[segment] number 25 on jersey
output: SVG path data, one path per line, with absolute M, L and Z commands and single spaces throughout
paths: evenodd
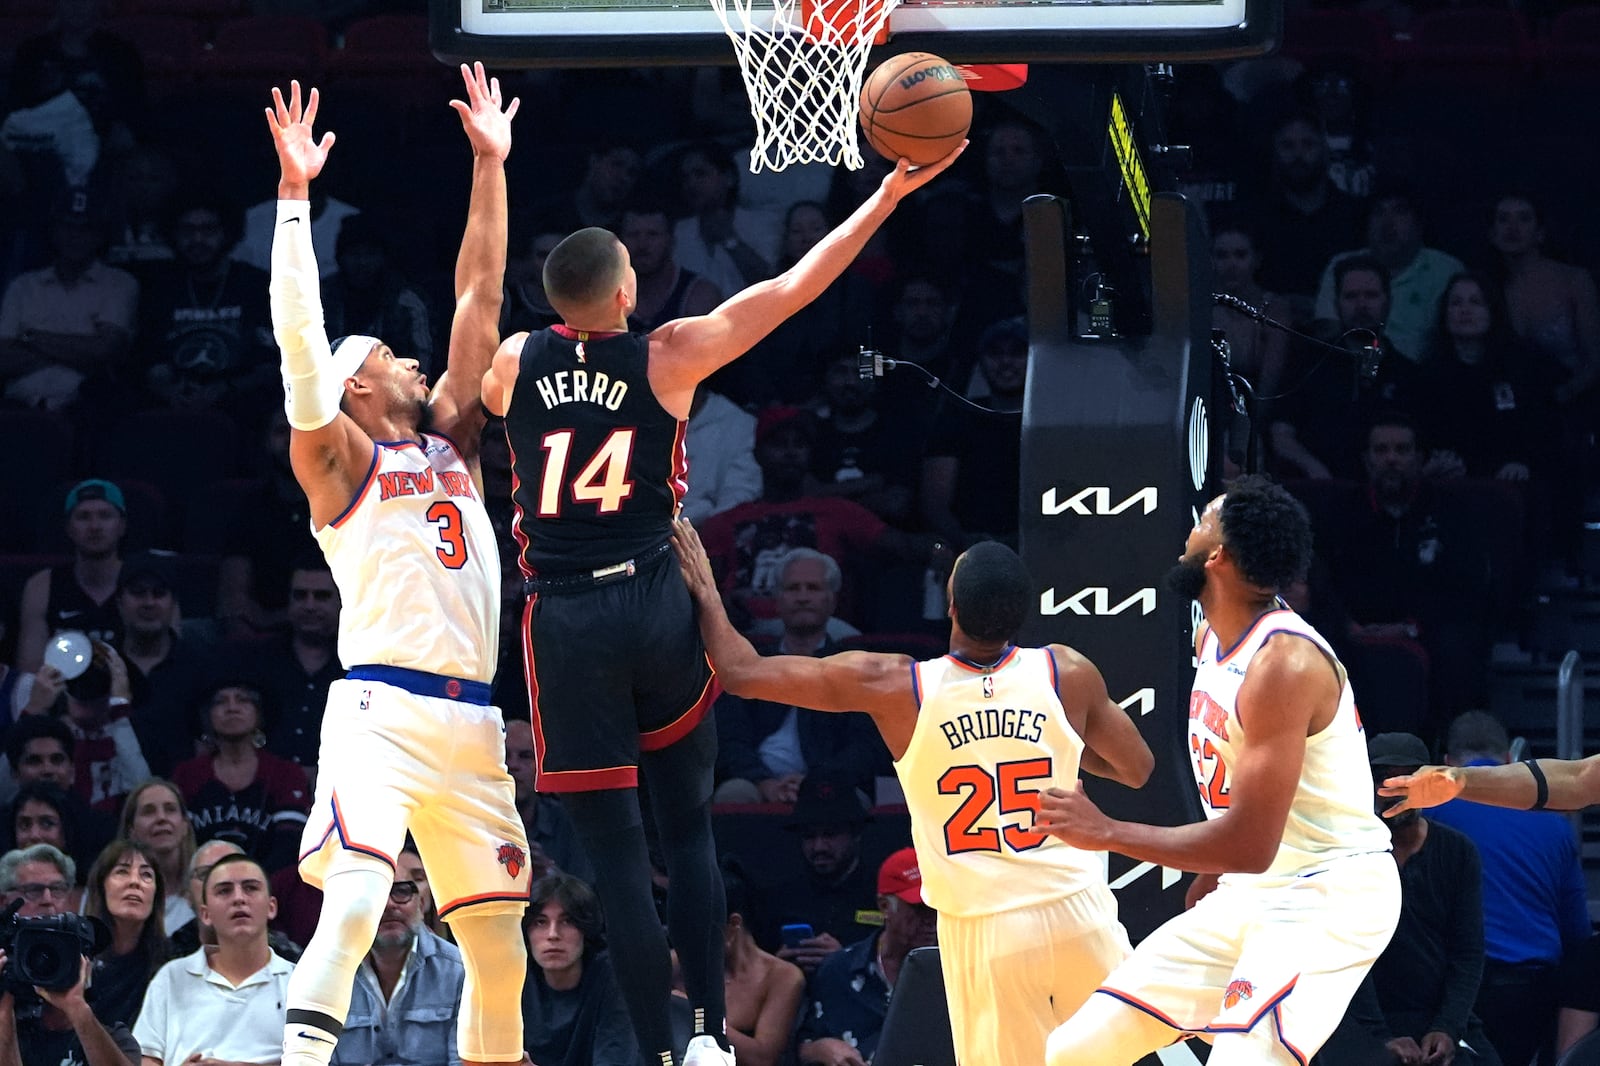
M 1031 827 L 1039 809 L 1039 791 L 1048 785 L 1052 772 L 1052 761 L 1046 757 L 997 764 L 992 774 L 987 768 L 974 764 L 951 767 L 940 776 L 937 785 L 940 795 L 963 795 L 962 801 L 943 827 L 947 852 L 952 855 L 975 851 L 998 852 L 1005 850 L 1017 852 L 1032 850 L 1044 843 L 1044 838 L 1030 836 L 1024 831 Z M 997 805 L 1000 816 L 1026 814 L 1026 821 L 1002 821 L 1000 826 L 979 826 L 991 806 Z

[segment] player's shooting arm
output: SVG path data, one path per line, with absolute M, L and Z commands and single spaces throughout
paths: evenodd
M 451 106 L 458 112 L 474 153 L 469 211 L 455 272 L 455 308 L 450 332 L 447 369 L 434 388 L 434 422 L 470 454 L 475 454 L 482 417 L 480 398 L 483 380 L 499 344 L 499 326 L 507 250 L 507 187 L 504 166 L 511 144 L 510 122 L 521 102 L 515 98 L 502 112 L 499 79 L 487 77 L 481 62 L 471 68 L 461 65 L 467 100 L 451 100 Z
M 651 334 L 650 380 L 657 397 L 688 392 L 717 369 L 746 352 L 781 323 L 814 300 L 845 271 L 901 200 L 948 168 L 964 149 L 965 144 L 940 162 L 909 171 L 903 159 L 878 188 L 855 212 L 814 246 L 793 266 L 774 278 L 761 281 L 728 298 L 710 314 L 666 323 Z
M 1055 644 L 1048 649 L 1057 666 L 1057 692 L 1068 712 L 1069 718 L 1084 740 L 1085 747 L 1080 759 L 1080 768 L 1089 773 L 1134 788 L 1143 787 L 1154 768 L 1154 757 L 1133 721 L 1122 708 L 1110 700 L 1103 677 L 1098 669 L 1090 660 L 1067 646 Z

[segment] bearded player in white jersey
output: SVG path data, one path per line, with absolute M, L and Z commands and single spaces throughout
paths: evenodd
M 919 663 L 908 656 L 854 651 L 824 657 L 762 656 L 730 624 L 699 537 L 685 520 L 678 522 L 673 539 L 708 652 L 724 688 L 738 695 L 823 711 L 868 713 L 893 756 L 909 812 L 924 901 L 937 912 L 941 960 L 957 1059 L 972 1066 L 1038 1066 L 1050 1032 L 1076 1009 L 1130 950 L 1100 858 L 1029 830 L 1041 791 L 1053 782 L 1076 781 L 1080 769 L 1132 787 L 1145 784 L 1154 758 L 1127 713 L 1109 699 L 1103 677 L 1091 662 L 1064 644 L 1022 649 L 1012 642 L 1029 616 L 1033 587 L 1018 555 L 999 543 L 979 543 L 957 559 L 949 581 L 950 653 Z
M 1310 560 L 1311 530 L 1305 510 L 1283 487 L 1247 476 L 1205 508 L 1168 583 L 1205 612 L 1195 645 L 1198 666 L 1190 701 L 1189 744 L 1206 819 L 1188 826 L 1154 826 L 1111 820 L 1078 790 L 1051 790 L 1042 798 L 1040 822 L 1047 832 L 1078 847 L 1111 851 L 1200 875 L 1188 894 L 1192 907 L 1154 931 L 1048 1043 L 1048 1066 L 1125 1066 L 1187 1034 L 1209 1034 L 1214 1044 L 1208 1066 L 1306 1063 L 1335 1029 L 1357 987 L 1394 932 L 1400 909 L 1400 886 L 1387 828 L 1374 813 L 1365 738 L 1345 671 L 1322 636 L 1278 599 L 1279 591 L 1303 574 Z
M 281 349 L 293 472 L 308 497 L 312 530 L 323 549 L 343 599 L 338 649 L 348 676 L 331 685 L 321 738 L 315 800 L 302 841 L 300 872 L 324 893 L 318 926 L 288 986 L 283 1066 L 327 1066 L 348 1010 L 355 971 L 370 947 L 393 882 L 394 862 L 409 829 L 428 868 L 439 912 L 451 925 L 466 970 L 457 1041 L 463 1062 L 515 1062 L 523 1058 L 520 994 L 527 961 L 519 926 L 530 888 L 527 846 L 504 761 L 503 721 L 488 699 L 497 648 L 500 572 L 496 539 L 483 503 L 476 451 L 484 423 L 479 386 L 496 350 L 506 243 L 506 159 L 517 101 L 502 110 L 498 81 L 486 78 L 481 65 L 463 71 L 467 101 L 454 101 L 474 154 L 470 207 L 456 272 L 456 300 L 446 372 L 430 392 L 417 363 L 372 337 L 346 337 L 331 345 L 325 333 L 310 231 L 309 184 L 322 170 L 335 136 L 313 134 L 319 94 L 313 88 L 303 107 L 298 82 L 286 102 L 276 88 L 267 117 L 281 166 L 270 292 L 275 336 Z

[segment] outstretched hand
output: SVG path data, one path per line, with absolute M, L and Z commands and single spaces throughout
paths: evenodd
M 709 601 L 721 601 L 709 559 L 697 532 L 687 519 L 679 518 L 673 522 L 672 544 L 688 590 L 697 603 L 703 604 Z
M 449 104 L 459 114 L 465 131 L 476 155 L 494 158 L 502 162 L 507 158 L 511 147 L 511 120 L 520 108 L 520 100 L 516 97 L 502 111 L 502 94 L 498 77 L 488 77 L 481 62 L 475 62 L 472 67 L 462 64 L 460 68 L 466 88 L 467 101 L 452 99 Z
M 275 86 L 271 89 L 274 107 L 264 109 L 280 164 L 282 184 L 305 185 L 318 176 L 337 137 L 331 131 L 325 132 L 319 142 L 312 131 L 319 104 L 319 94 L 316 88 L 311 89 L 303 107 L 300 83 L 291 80 L 290 96 L 287 105 L 280 89 Z
M 1384 817 L 1392 818 L 1404 811 L 1434 807 L 1457 797 L 1465 786 L 1452 767 L 1438 766 L 1426 766 L 1411 774 L 1388 778 L 1379 786 L 1378 795 L 1386 797 L 1400 797 L 1400 801 L 1382 812 Z
M 892 171 L 884 177 L 881 186 L 896 202 L 925 185 L 952 165 L 966 149 L 970 142 L 964 139 L 961 144 L 942 159 L 934 163 L 915 167 L 907 159 L 901 158 Z

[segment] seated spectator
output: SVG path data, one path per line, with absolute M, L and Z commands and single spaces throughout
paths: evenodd
M 246 856 L 225 856 L 214 864 L 202 887 L 201 920 L 216 930 L 217 943 L 167 963 L 152 980 L 133 1031 L 147 1065 L 187 1063 L 192 1056 L 238 1063 L 277 1063 L 281 1059 L 287 986 L 293 964 L 278 956 L 268 945 L 268 923 L 276 909 L 268 889 L 266 872 Z
M 1520 811 L 1456 799 L 1428 811 L 1429 819 L 1460 831 L 1474 842 L 1481 857 L 1485 952 L 1484 974 L 1475 1007 L 1505 1066 L 1527 1066 L 1537 1054 L 1545 1064 L 1555 1062 L 1554 1044 L 1561 962 L 1592 934 L 1587 901 L 1588 894 L 1577 844 L 1567 817 L 1551 812 Z M 1484 711 L 1469 711 L 1449 724 L 1444 761 L 1453 766 L 1496 765 L 1510 763 L 1510 740 L 1502 724 Z
M 1377 190 L 1368 202 L 1365 248 L 1336 255 L 1324 269 L 1318 290 L 1314 314 L 1317 319 L 1336 320 L 1335 279 L 1337 265 L 1344 259 L 1367 255 L 1383 264 L 1389 272 L 1389 310 L 1382 327 L 1402 355 L 1423 363 L 1436 341 L 1436 311 L 1450 279 L 1465 269 L 1458 259 L 1442 251 L 1424 246 L 1420 203 L 1412 192 L 1395 184 Z
M 561 316 L 551 306 L 544 290 L 542 273 L 545 259 L 568 233 L 541 218 L 524 225 L 513 219 L 510 224 L 510 234 L 500 326 L 501 337 L 508 337 L 517 332 L 536 332 L 562 321 Z
M 322 291 L 326 328 L 330 338 L 354 334 L 387 338 L 399 357 L 417 360 L 423 372 L 432 374 L 435 343 L 431 316 L 426 300 L 393 263 L 384 226 L 366 216 L 356 215 L 342 224 L 335 244 L 339 270 L 333 277 L 324 279 Z
M 48 844 L 70 857 L 74 854 L 76 835 L 66 794 L 52 784 L 34 782 L 19 789 L 11 805 L 14 848 L 24 849 L 40 843 Z M 81 886 L 75 885 L 63 909 L 75 913 L 81 909 L 83 894 Z
M 882 929 L 834 954 L 818 968 L 811 984 L 808 1004 L 797 1032 L 799 1061 L 803 1064 L 864 1064 L 871 1060 L 881 1033 L 889 999 L 904 960 L 911 950 L 937 944 L 937 913 L 922 901 L 920 876 L 914 849 L 906 848 L 891 854 L 878 869 L 877 888 L 883 919 Z
M 66 683 L 66 723 L 74 735 L 75 792 L 95 809 L 109 813 L 120 810 L 128 794 L 151 776 L 129 717 L 130 685 L 125 663 L 110 644 L 94 640 L 92 658 L 84 672 Z
M 84 913 L 105 923 L 111 932 L 111 945 L 94 959 L 90 999 L 96 1015 L 104 1025 L 130 1024 L 140 1011 L 148 985 L 162 965 L 173 955 L 162 922 L 165 906 L 165 887 L 150 854 L 143 846 L 119 839 L 106 847 L 89 872 L 88 895 Z
M 684 448 L 692 474 L 687 492 L 681 500 L 681 515 L 696 525 L 717 514 L 758 498 L 761 493 L 761 470 L 754 457 L 754 440 L 757 420 L 724 396 L 702 384 L 696 391 L 684 437 Z
M 105 393 L 126 352 L 134 330 L 139 284 L 129 273 L 101 262 L 98 255 L 105 236 L 103 223 L 91 211 L 87 192 L 70 188 L 54 212 L 51 231 L 54 256 L 49 266 L 14 276 L 0 300 L 0 386 L 6 399 L 23 407 L 59 410 L 74 407 L 91 392 Z
M 1234 296 L 1272 318 L 1285 322 L 1293 317 L 1293 311 L 1283 299 L 1265 288 L 1258 279 L 1261 261 L 1257 237 L 1248 225 L 1239 221 L 1223 221 L 1216 224 L 1213 232 L 1211 254 L 1215 283 L 1221 292 Z M 1279 392 L 1287 352 L 1288 335 L 1229 306 L 1217 305 L 1212 309 L 1212 327 L 1223 330 L 1229 343 L 1231 369 L 1250 381 L 1259 396 L 1274 396 Z
M 1016 543 L 1019 505 L 1021 421 L 1028 357 L 1027 325 L 1020 319 L 1005 319 L 986 328 L 978 343 L 979 363 L 990 392 L 974 401 L 990 410 L 981 411 L 947 400 L 924 453 L 921 477 L 921 504 L 924 523 L 948 542 L 964 546 L 986 538 Z
M 739 176 L 730 154 L 714 143 L 695 143 L 677 157 L 678 193 L 687 215 L 673 225 L 674 254 L 680 266 L 709 281 L 720 293 L 733 294 L 772 275 L 779 239 L 767 215 L 737 206 Z
M 875 776 L 892 772 L 889 755 L 867 715 L 840 715 L 724 695 L 715 704 L 719 739 L 716 774 L 719 783 L 712 801 L 719 803 L 793 803 L 803 780 L 813 774 L 844 782 L 863 791 L 871 791 Z M 828 629 L 842 579 L 838 565 L 827 555 L 808 548 L 793 548 L 780 560 L 777 609 L 783 632 L 764 649 L 770 654 L 827 656 L 839 649 Z
M 129 270 L 138 278 L 153 264 L 168 262 L 175 258 L 168 231 L 179 180 L 177 163 L 167 151 L 151 145 L 141 145 L 114 159 L 108 210 L 110 239 L 105 258 L 109 264 Z
M 268 724 L 266 750 L 299 766 L 309 778 L 314 778 L 320 745 L 321 727 L 330 684 L 345 676 L 336 651 L 342 600 L 325 558 L 319 553 L 308 553 L 297 560 L 288 577 L 287 633 L 273 635 L 269 640 L 246 647 L 244 675 L 261 680 L 262 699 L 275 709 Z
M 805 975 L 794 965 L 779 959 L 759 947 L 752 935 L 749 919 L 752 900 L 748 880 L 739 865 L 729 858 L 721 863 L 727 913 L 724 931 L 724 952 L 727 1037 L 740 1066 L 776 1066 L 785 1056 L 804 999 Z
M 7 758 L 20 798 L 29 788 L 40 787 L 48 788 L 61 797 L 62 820 L 73 847 L 63 849 L 85 869 L 115 833 L 115 819 L 104 812 L 95 810 L 73 792 L 75 777 L 73 751 L 76 741 L 62 719 L 40 713 L 25 715 L 5 732 Z M 19 800 L 15 797 L 0 814 L 0 853 L 15 848 Z
M 356 971 L 350 1007 L 331 1060 L 333 1066 L 459 1066 L 456 1019 L 464 982 L 464 969 L 458 949 L 426 928 L 423 915 L 424 898 L 416 881 L 394 880 L 372 945 L 362 965 Z M 419 855 L 402 852 L 398 860 L 420 862 Z
M 859 352 L 853 347 L 840 347 L 828 355 L 822 385 L 824 405 L 818 415 L 811 467 L 815 495 L 837 495 L 860 503 L 888 523 L 906 525 L 912 517 L 913 489 L 919 474 L 915 442 L 884 416 L 878 401 L 878 379 L 862 377 Z
M 168 934 L 175 956 L 190 955 L 204 943 L 215 943 L 214 930 L 201 925 L 199 915 L 203 884 L 213 865 L 225 855 L 244 855 L 243 849 L 235 842 L 215 839 L 196 846 L 186 867 L 181 885 L 171 894 L 180 894 L 190 907 L 190 918 L 180 926 L 169 930 Z
M 120 613 L 114 600 L 119 584 L 122 562 L 121 545 L 127 531 L 125 498 L 119 487 L 107 480 L 91 479 L 77 483 L 66 495 L 64 507 L 66 535 L 74 556 L 73 561 L 33 573 L 22 588 L 15 664 L 21 671 L 39 671 L 45 647 L 52 635 L 61 630 L 80 630 L 92 638 L 116 644 L 120 636 Z
M 337 273 L 340 267 L 336 251 L 338 235 L 345 221 L 361 214 L 360 209 L 313 186 L 310 196 L 311 230 L 315 256 L 321 279 L 326 281 Z M 246 210 L 243 235 L 233 250 L 232 257 L 263 271 L 270 271 L 272 238 L 276 224 L 276 198 L 257 203 Z
M 874 931 L 878 923 L 874 870 L 861 860 L 862 837 L 870 816 L 863 800 L 850 781 L 834 781 L 815 774 L 801 784 L 795 806 L 783 825 L 797 843 L 805 876 L 787 879 L 762 891 L 755 911 L 763 922 L 754 932 L 758 943 L 784 960 L 795 963 L 810 977 L 827 957 Z M 780 931 L 784 925 L 809 925 L 813 933 L 792 946 L 781 942 Z
M 586 146 L 584 174 L 572 191 L 534 203 L 534 214 L 543 220 L 551 232 L 559 232 L 564 236 L 584 227 L 602 227 L 616 232 L 620 226 L 623 207 L 633 196 L 642 167 L 640 151 L 626 140 L 602 133 L 599 139 Z
M 557 873 L 535 881 L 523 925 L 530 965 L 523 993 L 524 1045 L 531 1060 L 541 1066 L 638 1066 L 640 1053 L 608 956 L 604 953 L 603 922 L 598 901 L 590 887 L 571 875 Z
M 309 505 L 292 472 L 289 459 L 289 428 L 285 412 L 279 407 L 269 417 L 262 454 L 267 462 L 258 490 L 250 494 L 224 538 L 229 550 L 219 562 L 215 617 L 226 637 L 248 639 L 269 635 L 287 628 L 286 608 L 292 570 L 308 556 L 321 557 L 320 549 L 310 531 Z
M 674 234 L 665 206 L 640 201 L 631 205 L 623 212 L 621 228 L 617 235 L 627 249 L 637 279 L 636 304 L 628 318 L 630 329 L 646 333 L 667 321 L 707 314 L 723 301 L 724 291 L 701 275 L 680 265 L 674 257 Z
M 12 102 L 18 102 L 40 91 L 68 90 L 92 117 L 97 135 L 109 153 L 124 152 L 134 144 L 134 126 L 143 118 L 144 92 L 143 63 L 136 47 L 103 24 L 109 6 L 96 0 L 58 0 L 50 26 L 43 32 L 19 42 L 10 69 Z
M 89 956 L 82 959 L 79 984 L 64 992 L 33 990 L 42 1003 L 37 1012 L 18 1010 L 16 994 L 0 995 L 0 1032 L 11 1046 L 0 1046 L 0 1059 L 29 1066 L 136 1066 L 140 1051 L 124 1024 L 103 1025 L 86 1001 L 86 984 L 91 968 Z M 53 847 L 42 844 L 0 855 L 0 899 L 20 918 L 42 918 L 65 913 L 64 905 L 76 874 L 72 860 Z
M 174 770 L 173 779 L 184 795 L 198 843 L 217 838 L 240 844 L 245 853 L 271 871 L 294 864 L 312 797 L 305 773 L 296 765 L 265 750 L 266 726 L 261 692 L 252 685 L 232 680 L 214 688 L 206 714 L 206 744 L 210 752 L 184 762 Z
M 138 787 L 123 805 L 119 837 L 144 846 L 153 858 L 160 874 L 163 885 L 184 886 L 186 882 L 189 864 L 196 847 L 193 827 L 184 804 L 182 792 L 172 782 L 158 778 L 151 778 Z M 166 893 L 163 929 L 176 931 L 196 916 L 196 909 L 191 906 L 182 889 Z
M 1555 1054 L 1564 1055 L 1574 1044 L 1600 1027 L 1600 933 L 1591 936 L 1571 952 L 1563 967 L 1563 978 L 1559 983 L 1561 998 Z
M 516 805 L 523 824 L 528 843 L 528 860 L 535 879 L 559 872 L 568 873 L 588 883 L 593 877 L 592 867 L 559 795 L 539 793 L 535 787 L 535 754 L 531 722 L 524 719 L 510 719 L 505 722 L 505 754 L 507 769 L 513 779 Z
M 242 219 L 239 208 L 207 193 L 190 193 L 179 202 L 171 224 L 170 239 L 176 254 L 171 262 L 154 265 L 146 271 L 140 295 L 140 315 L 136 351 L 140 382 L 159 406 L 223 411 L 245 426 L 258 426 L 275 391 L 278 357 L 271 330 L 266 273 L 228 257 L 240 234 Z
M 141 551 L 123 562 L 116 602 L 121 621 L 122 636 L 119 650 L 127 666 L 131 700 L 129 717 L 142 752 L 153 774 L 167 776 L 179 762 L 195 756 L 194 708 L 204 696 L 203 688 L 211 667 L 212 649 L 194 638 L 185 636 L 180 625 L 180 606 L 176 596 L 173 558 L 165 553 Z

